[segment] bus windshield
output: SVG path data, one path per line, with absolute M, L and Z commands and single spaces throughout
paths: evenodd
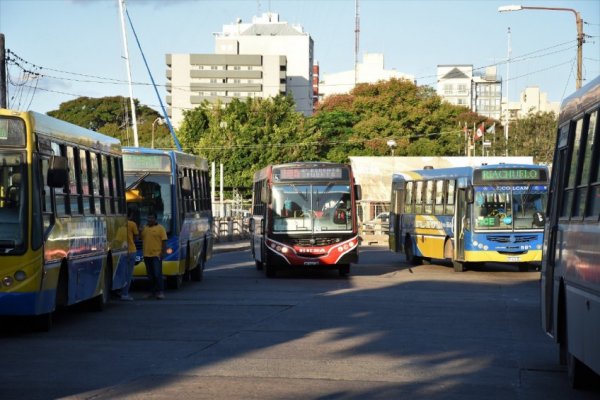
M 476 224 L 475 228 L 479 230 L 519 230 L 542 229 L 539 223 L 544 220 L 539 218 L 539 213 L 544 213 L 547 199 L 547 185 L 523 185 L 521 186 L 486 186 L 474 187 L 475 199 L 473 207 Z
M 309 232 L 334 231 L 351 231 L 353 218 L 349 184 L 336 183 L 322 184 L 281 184 L 273 186 L 273 198 L 272 202 L 273 216 L 273 232 Z
M 23 155 L 16 153 L 0 153 L 0 254 L 10 253 L 11 249 L 22 246 L 24 242 L 23 234 L 26 223 L 27 187 L 25 177 L 26 166 Z
M 132 175 L 130 174 L 125 175 L 125 185 L 128 189 L 126 195 L 128 209 L 133 210 L 135 222 L 139 225 L 145 225 L 147 218 L 149 212 L 154 211 L 157 216 L 157 222 L 163 226 L 169 235 L 172 228 L 172 220 L 171 176 L 163 174 L 153 174 L 145 173 Z

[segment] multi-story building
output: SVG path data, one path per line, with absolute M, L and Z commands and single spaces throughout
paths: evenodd
M 214 103 L 218 101 L 224 104 L 229 102 L 234 98 L 258 97 L 264 98 L 286 93 L 286 57 L 281 55 L 195 54 L 166 54 L 167 72 L 167 94 L 168 113 L 174 127 L 178 128 L 183 120 L 183 111 L 195 108 L 205 100 Z
M 381 81 L 389 80 L 393 78 L 410 80 L 412 83 L 415 80 L 413 75 L 401 73 L 394 69 L 388 71 L 384 67 L 384 55 L 380 53 L 365 53 L 363 56 L 363 62 L 357 64 L 356 70 L 351 70 L 328 74 L 324 74 L 319 86 L 319 98 L 323 98 L 329 95 L 336 94 L 347 94 L 354 88 L 356 83 L 374 83 Z
M 497 76 L 495 66 L 487 67 L 484 72 L 479 73 L 473 69 L 473 65 L 438 65 L 437 70 L 437 94 L 450 103 L 467 107 L 473 111 L 490 118 L 500 119 L 502 110 L 502 82 Z
M 259 17 L 254 17 L 251 23 L 244 23 L 239 18 L 235 24 L 224 25 L 222 32 L 215 33 L 215 54 L 241 55 L 258 54 L 265 56 L 285 56 L 287 61 L 286 68 L 286 89 L 293 97 L 296 103 L 297 110 L 308 116 L 313 113 L 313 41 L 310 35 L 304 31 L 300 25 L 292 25 L 279 20 L 279 14 L 268 12 Z M 279 90 L 279 82 L 275 85 Z

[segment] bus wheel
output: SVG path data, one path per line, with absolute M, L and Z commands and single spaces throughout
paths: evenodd
M 98 312 L 103 311 L 110 300 L 110 294 L 112 283 L 112 275 L 110 267 L 107 266 L 104 270 L 103 279 L 103 284 L 102 293 L 91 300 L 90 305 L 90 310 Z
M 30 323 L 31 329 L 35 332 L 47 332 L 51 330 L 53 322 L 53 312 L 49 313 L 43 314 L 31 317 Z
M 203 257 L 202 254 L 199 258 L 198 262 L 196 267 L 190 271 L 190 273 L 192 281 L 198 282 L 203 280 L 203 275 L 205 264 L 205 262 Z
M 258 270 L 262 270 L 263 269 L 263 265 L 262 261 L 255 260 L 256 269 Z
M 456 261 L 452 261 L 452 262 L 454 269 L 455 272 L 464 272 L 465 268 L 464 267 L 464 263 L 462 262 Z
M 265 271 L 267 277 L 272 278 L 276 276 L 277 268 L 275 264 L 272 260 L 270 260 L 268 255 L 266 256 L 264 265 Z
M 183 281 L 183 276 L 179 274 L 178 275 L 172 276 L 168 276 L 167 279 L 167 284 L 170 289 L 179 289 L 182 287 Z
M 414 265 L 418 265 L 422 263 L 422 258 L 414 255 L 414 249 L 413 251 L 412 241 L 407 237 L 405 241 L 405 254 L 406 260 L 409 264 Z
M 529 268 L 528 264 L 524 263 L 522 263 L 518 265 L 518 270 L 521 272 L 528 272 Z
M 343 265 L 339 265 L 338 270 L 340 278 L 341 277 L 346 277 L 349 275 L 350 271 L 350 265 L 348 264 L 341 264 Z

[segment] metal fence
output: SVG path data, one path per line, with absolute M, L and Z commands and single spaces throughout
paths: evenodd
M 217 242 L 240 240 L 249 238 L 249 218 L 223 217 L 214 219 L 213 231 Z

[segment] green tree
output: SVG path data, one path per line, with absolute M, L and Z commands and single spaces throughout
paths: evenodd
M 129 109 L 129 99 L 120 96 L 97 98 L 81 97 L 61 104 L 58 110 L 49 111 L 47 115 L 120 139 L 123 145 L 133 145 L 134 141 L 131 126 L 131 115 Z M 140 146 L 150 147 L 152 134 L 152 123 L 160 116 L 158 112 L 144 105 L 140 105 L 138 100 L 134 98 L 138 128 L 138 138 Z M 155 147 L 173 147 L 173 142 L 166 126 L 155 124 Z
M 553 112 L 542 112 L 532 113 L 530 112 L 526 117 L 518 119 L 510 124 L 509 132 L 508 151 L 509 155 L 514 156 L 533 156 L 536 163 L 551 163 L 553 156 L 556 137 L 557 121 L 557 115 Z

